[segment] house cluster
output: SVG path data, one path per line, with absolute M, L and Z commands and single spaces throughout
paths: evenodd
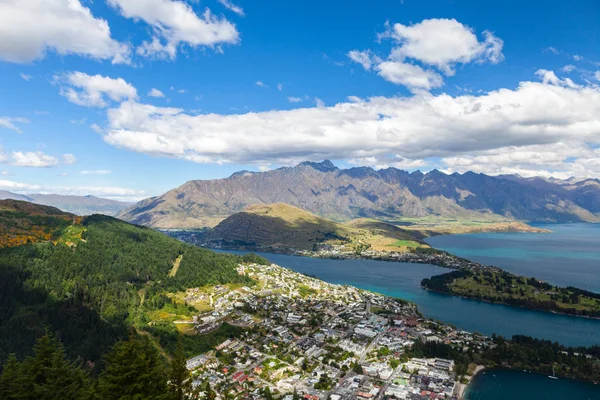
M 438 358 L 415 358 L 410 355 L 415 343 L 442 342 L 462 351 L 490 346 L 489 338 L 463 331 L 419 317 L 415 305 L 351 287 L 330 284 L 274 265 L 266 266 L 252 264 L 243 266 L 237 271 L 252 277 L 257 283 L 256 287 L 234 288 L 221 287 L 217 292 L 206 293 L 205 301 L 212 301 L 213 309 L 196 318 L 198 326 L 217 323 L 247 324 L 242 336 L 221 342 L 210 351 L 188 360 L 188 369 L 192 370 L 195 386 L 209 384 L 219 398 L 260 399 L 267 397 L 278 399 L 330 399 L 349 400 L 380 399 L 455 399 L 458 392 L 453 360 Z

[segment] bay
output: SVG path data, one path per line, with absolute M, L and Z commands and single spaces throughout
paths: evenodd
M 547 224 L 534 226 L 551 230 L 552 233 L 543 234 L 531 233 L 489 233 L 435 236 L 426 240 L 431 246 L 473 261 L 488 265 L 494 265 L 512 273 L 540 279 L 559 286 L 572 286 L 600 293 L 600 224 L 578 223 L 574 224 Z
M 465 400 L 528 400 L 532 399 L 541 400 L 595 400 L 600 399 L 600 386 L 592 383 L 565 379 L 551 379 L 544 375 L 520 371 L 508 370 L 488 370 L 477 375 L 470 384 L 465 394 Z
M 445 268 L 424 264 L 416 264 L 366 260 L 334 260 L 265 253 L 258 253 L 274 263 L 301 273 L 312 275 L 330 283 L 351 285 L 356 287 L 415 302 L 426 317 L 454 325 L 459 329 L 490 335 L 494 333 L 508 337 L 519 334 L 555 341 L 569 346 L 588 346 L 600 343 L 600 320 L 589 319 L 543 312 L 461 298 L 427 291 L 421 288 L 420 283 L 423 278 L 447 272 Z

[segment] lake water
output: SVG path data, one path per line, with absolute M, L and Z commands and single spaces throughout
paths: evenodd
M 557 341 L 565 345 L 580 346 L 587 346 L 600 343 L 600 320 L 595 320 L 554 314 L 483 302 L 426 291 L 420 287 L 420 282 L 423 278 L 447 272 L 447 269 L 425 264 L 413 264 L 367 260 L 333 260 L 264 253 L 258 253 L 272 262 L 302 273 L 314 275 L 323 280 L 332 283 L 350 285 L 415 302 L 425 316 L 454 325 L 463 330 L 479 332 L 486 335 L 494 333 L 509 337 L 515 334 L 524 334 L 529 336 Z
M 552 230 L 550 234 L 520 233 L 492 233 L 436 236 L 426 240 L 431 246 L 471 260 L 490 265 L 495 265 L 512 273 L 537 278 L 559 286 L 573 286 L 600 293 L 600 224 L 577 223 L 579 224 L 553 224 L 536 226 Z
M 501 370 L 489 370 L 477 375 L 469 386 L 465 394 L 465 400 L 529 400 L 533 399 L 540 400 L 600 400 L 600 385 L 564 379 L 553 380 L 544 375 L 519 371 Z

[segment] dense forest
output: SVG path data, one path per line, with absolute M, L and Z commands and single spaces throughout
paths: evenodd
M 473 271 L 460 270 L 427 278 L 422 280 L 422 286 L 427 289 L 443 293 L 457 295 L 490 302 L 499 303 L 545 311 L 558 312 L 573 315 L 600 318 L 600 294 L 572 287 L 560 288 L 533 278 L 522 277 L 503 271 Z
M 127 339 L 116 342 L 102 359 L 103 368 L 98 377 L 91 377 L 88 367 L 68 359 L 60 342 L 54 335 L 47 333 L 38 339 L 34 345 L 32 355 L 20 361 L 13 355 L 9 356 L 0 375 L 0 398 L 7 400 L 42 400 L 51 399 L 96 400 L 129 399 L 170 400 L 197 399 L 202 390 L 204 398 L 210 398 L 211 391 L 207 382 L 193 388 L 190 372 L 186 369 L 186 358 L 180 341 L 176 347 L 170 361 L 165 360 L 147 338 L 132 332 Z
M 114 343 L 126 337 L 131 328 L 148 335 L 172 352 L 179 333 L 171 327 L 158 325 L 149 326 L 148 312 L 166 307 L 177 307 L 190 314 L 195 311 L 184 304 L 174 304 L 169 294 L 192 287 L 231 283 L 254 284 L 247 278 L 238 274 L 235 269 L 240 262 L 268 262 L 255 255 L 242 256 L 218 253 L 186 244 L 150 229 L 136 226 L 106 216 L 94 215 L 85 218 L 77 224 L 77 236 L 72 233 L 73 225 L 61 226 L 62 233 L 54 234 L 56 240 L 33 243 L 0 249 L 0 363 L 4 364 L 12 352 L 20 360 L 30 355 L 35 341 L 48 330 L 64 345 L 64 350 L 69 360 L 81 360 L 95 367 L 93 373 L 97 373 L 101 359 Z M 190 335 L 183 343 L 186 354 L 201 348 L 205 338 Z M 180 260 L 176 274 L 171 273 L 176 259 Z M 23 212 L 14 212 L 15 218 L 22 218 Z M 227 327 L 223 327 L 224 335 L 231 334 Z M 61 236 L 69 235 L 69 240 L 61 240 Z

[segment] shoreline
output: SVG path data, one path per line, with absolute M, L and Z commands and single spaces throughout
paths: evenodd
M 464 396 L 468 389 L 468 388 L 475 377 L 481 372 L 487 369 L 484 365 L 476 365 L 475 369 L 472 375 L 470 375 L 467 381 L 468 382 L 464 384 L 460 383 L 458 385 L 457 396 L 458 400 L 464 400 L 465 398 Z

